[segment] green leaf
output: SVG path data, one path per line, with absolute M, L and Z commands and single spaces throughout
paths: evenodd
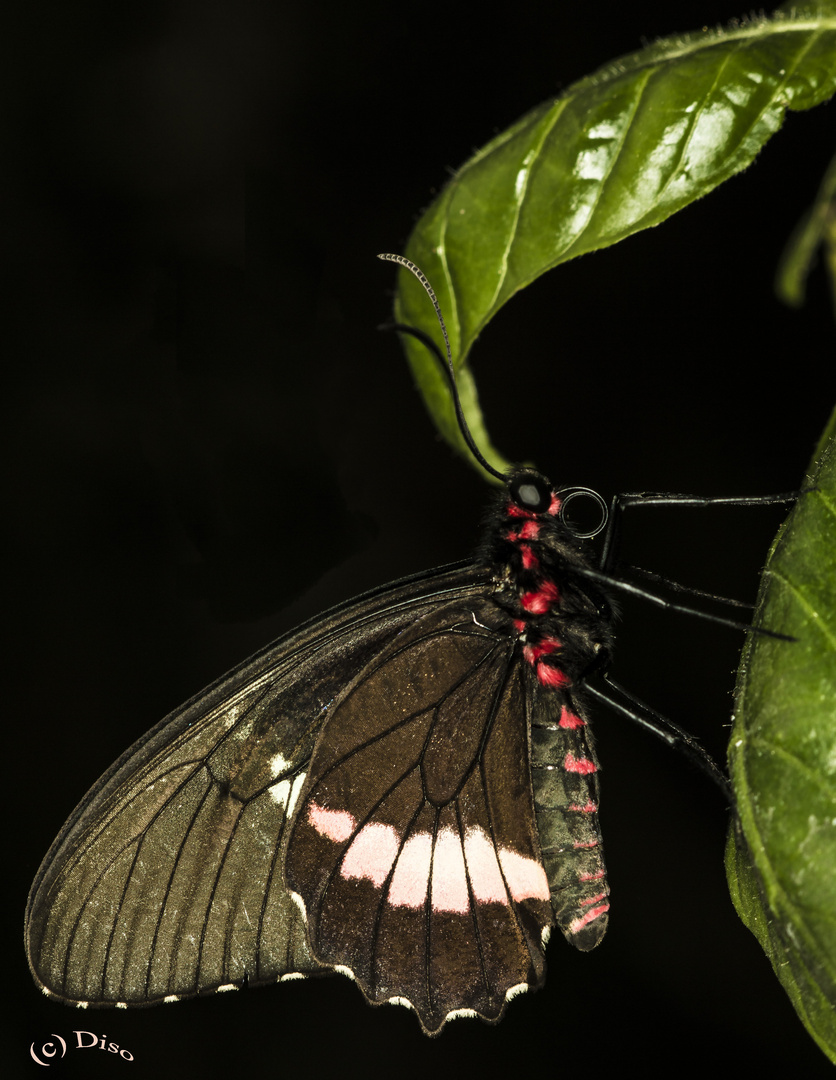
M 827 1 L 738 23 L 726 30 L 704 30 L 664 40 L 616 62 L 571 87 L 556 100 L 542 103 L 468 160 L 419 221 L 407 245 L 406 255 L 420 266 L 435 287 L 447 324 L 469 422 L 486 455 L 502 470 L 508 466 L 486 440 L 473 383 L 464 366 L 468 352 L 485 325 L 512 295 L 549 269 L 579 255 L 606 247 L 644 228 L 656 225 L 750 164 L 763 145 L 781 127 L 786 109 L 807 109 L 827 99 L 836 90 L 836 0 Z M 462 449 L 443 375 L 422 345 L 409 337 L 404 342 L 417 382 L 439 429 L 451 444 Z M 396 320 L 421 329 L 442 344 L 434 313 L 419 283 L 401 269 Z
M 732 899 L 743 921 L 757 937 L 807 1029 L 825 1053 L 836 1063 L 836 442 L 836 412 L 810 477 L 816 489 L 803 495 L 775 540 L 762 581 L 755 623 L 796 637 L 791 643 L 752 634 L 748 637 L 739 671 L 729 760 L 738 813 L 727 845 L 726 864 Z
M 789 306 L 800 307 L 804 304 L 807 277 L 812 267 L 818 248 L 823 247 L 830 277 L 831 289 L 836 307 L 836 156 L 834 156 L 827 169 L 812 206 L 802 219 L 784 251 L 776 278 L 775 288 L 777 293 Z

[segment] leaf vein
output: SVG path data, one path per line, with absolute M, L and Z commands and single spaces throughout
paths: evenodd
M 542 135 L 536 144 L 530 148 L 523 161 L 525 168 L 525 175 L 521 190 L 515 202 L 515 212 L 505 245 L 500 257 L 500 268 L 496 286 L 487 311 L 491 312 L 497 305 L 498 299 L 507 278 L 509 257 L 516 236 L 524 202 L 530 186 L 531 174 L 541 155 L 544 144 L 565 108 L 565 102 L 558 100 L 551 111 L 552 115 L 549 123 L 543 130 Z
M 595 216 L 595 209 L 601 201 L 606 187 L 619 161 L 652 73 L 652 68 L 644 74 L 641 84 L 637 85 L 633 98 L 633 106 L 629 118 L 623 126 L 617 147 L 608 164 L 606 172 L 598 185 L 596 194 L 582 227 L 568 244 L 557 255 L 556 261 L 561 261 L 572 256 L 568 254 L 577 247 Z
M 818 629 L 825 638 L 832 650 L 836 650 L 836 636 L 828 623 L 820 617 L 818 610 L 809 600 L 805 589 L 794 580 L 782 572 L 770 568 L 769 573 L 775 581 L 786 588 L 807 617 L 807 622 Z

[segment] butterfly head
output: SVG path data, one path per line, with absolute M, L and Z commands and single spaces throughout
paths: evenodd
M 554 488 L 546 477 L 531 468 L 515 470 L 507 479 L 508 511 L 512 515 L 554 518 L 576 539 L 586 539 L 594 537 L 605 529 L 608 518 L 608 509 L 604 500 L 597 492 L 585 487 Z M 570 504 L 574 504 L 570 515 L 569 510 Z
M 507 481 L 508 493 L 511 501 L 521 512 L 537 515 L 548 513 L 552 515 L 560 514 L 562 504 L 559 496 L 545 477 L 530 468 L 514 472 Z

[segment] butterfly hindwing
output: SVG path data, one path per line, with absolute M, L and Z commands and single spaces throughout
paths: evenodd
M 40 868 L 27 907 L 26 945 L 35 979 L 51 994 L 69 1002 L 140 1004 L 210 991 L 226 984 L 271 982 L 287 974 L 323 972 L 310 953 L 300 912 L 287 893 L 282 876 L 289 823 L 320 724 L 345 690 L 346 670 L 362 670 L 387 642 L 442 598 L 484 592 L 485 573 L 465 567 L 410 579 L 338 608 L 272 645 L 163 721 L 125 754 L 91 790 L 68 821 Z
M 438 1031 L 450 1014 L 464 1010 L 497 1020 L 511 991 L 541 984 L 544 973 L 544 933 L 552 922 L 549 886 L 542 864 L 533 805 L 522 663 L 513 638 L 491 626 L 501 615 L 490 602 L 452 604 L 427 616 L 400 636 L 353 684 L 323 729 L 313 757 L 288 848 L 287 881 L 304 902 L 313 952 L 323 963 L 349 968 L 370 1001 L 402 1000 L 414 1007 L 426 1031 Z

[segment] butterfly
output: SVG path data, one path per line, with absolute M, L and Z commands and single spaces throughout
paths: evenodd
M 35 980 L 47 994 L 69 1004 L 144 1005 L 231 988 L 336 972 L 351 975 L 370 1003 L 396 1002 L 412 1008 L 426 1034 L 437 1034 L 452 1017 L 472 1014 L 494 1023 L 514 995 L 543 985 L 545 945 L 554 926 L 580 951 L 595 948 L 607 929 L 609 894 L 598 822 L 598 763 L 588 725 L 590 696 L 602 698 L 694 757 L 724 787 L 726 779 L 686 733 L 625 694 L 621 702 L 587 682 L 605 672 L 613 645 L 613 587 L 643 592 L 613 575 L 611 529 L 599 560 L 587 548 L 606 523 L 606 503 L 589 489 L 556 487 L 534 469 L 516 469 L 503 478 L 473 560 L 392 583 L 333 609 L 279 639 L 176 710 L 130 748 L 89 791 L 65 824 L 38 871 L 26 909 L 26 948 Z M 577 496 L 591 497 L 604 509 L 597 527 L 584 532 L 572 523 L 567 509 Z M 392 256 L 423 280 L 444 327 L 434 294 L 417 266 Z M 450 368 L 460 427 L 478 459 L 461 413 Z

